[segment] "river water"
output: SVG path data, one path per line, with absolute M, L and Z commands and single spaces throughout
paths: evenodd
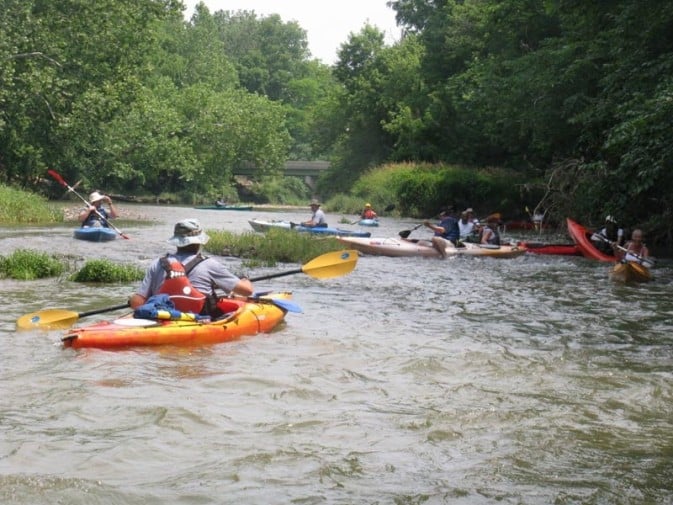
M 351 275 L 322 281 L 300 274 L 267 281 L 256 289 L 292 290 L 304 314 L 291 313 L 275 332 L 230 343 L 191 349 L 71 350 L 60 346 L 61 331 L 14 331 L 17 317 L 47 307 L 83 311 L 124 303 L 134 285 L 92 286 L 59 279 L 25 281 L 0 280 L 7 306 L 0 316 L 3 355 L 0 361 L 0 503 L 17 504 L 428 504 L 673 503 L 673 264 L 660 260 L 652 283 L 620 286 L 608 280 L 606 265 L 581 258 L 529 255 L 507 260 L 469 258 L 439 259 L 362 257 Z M 197 216 L 208 229 L 247 231 L 250 217 L 300 220 L 309 212 L 290 213 L 206 211 L 180 207 L 132 206 L 147 222 L 119 225 L 132 239 L 97 245 L 71 239 L 72 227 L 0 229 L 0 255 L 20 247 L 73 254 L 73 261 L 99 256 L 144 267 L 156 256 L 172 249 L 166 242 L 175 220 Z M 392 236 L 416 223 L 385 217 L 375 236 Z M 280 265 L 253 274 L 294 269 L 299 265 Z M 237 258 L 222 258 L 235 272 L 242 269 Z

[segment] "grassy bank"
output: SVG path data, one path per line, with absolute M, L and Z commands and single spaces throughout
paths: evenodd
M 19 224 L 46 224 L 64 221 L 62 210 L 48 203 L 47 199 L 37 194 L 13 188 L 0 184 L 0 224 L 4 225 Z

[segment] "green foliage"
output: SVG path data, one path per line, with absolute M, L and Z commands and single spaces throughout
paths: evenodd
M 64 220 L 63 213 L 58 209 L 48 204 L 45 198 L 34 193 L 17 189 L 0 184 L 0 224 L 42 224 L 60 222 Z
M 531 190 L 525 187 L 526 178 L 517 172 L 503 169 L 486 169 L 478 170 L 446 165 L 416 164 L 400 164 L 383 166 L 369 171 L 356 182 L 353 186 L 361 196 L 357 212 L 361 210 L 364 201 L 369 201 L 377 209 L 382 209 L 391 204 L 396 204 L 396 211 L 404 215 L 423 217 L 436 215 L 441 207 L 452 204 L 457 209 L 472 207 L 479 215 L 499 212 L 512 216 L 519 215 L 529 199 Z M 329 201 L 331 206 L 339 201 L 339 196 Z
M 363 197 L 368 189 L 353 184 L 373 167 L 392 161 L 468 167 L 509 167 L 528 179 L 521 188 L 543 179 L 544 207 L 585 221 L 609 211 L 649 225 L 648 235 L 673 241 L 670 123 L 673 63 L 673 14 L 668 1 L 622 0 L 599 2 L 404 0 L 390 2 L 406 34 L 398 43 L 386 48 L 382 32 L 368 25 L 345 41 L 333 69 L 309 59 L 305 31 L 295 22 L 285 23 L 276 15 L 261 17 L 249 11 L 211 13 L 200 3 L 189 23 L 182 20 L 182 3 L 171 0 L 114 1 L 4 0 L 0 20 L 0 182 L 44 189 L 41 179 L 47 167 L 57 166 L 68 181 L 82 181 L 82 189 L 131 192 L 140 185 L 152 193 L 221 196 L 232 186 L 232 169 L 242 163 L 260 167 L 256 178 L 276 174 L 288 156 L 329 159 L 333 168 L 319 180 L 318 192 L 326 199 L 340 193 Z M 475 199 L 487 194 L 489 208 L 515 204 L 505 183 L 498 198 L 496 178 L 423 173 L 416 182 L 402 174 L 396 185 L 401 210 L 424 214 L 439 201 L 456 198 Z M 261 184 L 262 199 L 272 199 L 275 182 Z M 62 189 L 53 183 L 50 196 L 60 196 Z M 292 199 L 290 190 L 278 192 L 283 199 Z M 412 198 L 427 198 L 429 203 L 415 203 Z
M 273 203 L 289 205 L 304 205 L 311 199 L 310 189 L 299 177 L 293 177 L 270 176 L 261 178 L 258 182 L 254 183 L 252 190 L 257 201 L 261 203 L 273 202 Z
M 10 255 L 6 257 L 0 255 L 0 273 L 2 276 L 20 280 L 32 280 L 49 277 L 59 276 L 64 272 L 65 268 L 64 264 L 54 257 L 42 252 L 25 249 L 17 249 Z
M 77 282 L 106 283 L 124 283 L 142 280 L 144 276 L 144 271 L 135 266 L 117 264 L 105 259 L 93 260 L 87 261 L 83 267 L 78 272 L 71 276 L 71 280 Z
M 249 232 L 238 234 L 224 231 L 208 230 L 210 240 L 205 247 L 206 251 L 223 256 L 234 256 L 244 258 L 248 266 L 262 265 L 273 266 L 278 262 L 295 263 L 304 263 L 324 253 L 335 250 L 343 249 L 342 245 L 335 239 L 330 237 L 314 237 L 309 234 L 299 233 L 289 230 L 273 229 L 264 234 Z

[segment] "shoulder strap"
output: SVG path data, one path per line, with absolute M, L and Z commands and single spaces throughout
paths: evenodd
M 203 261 L 207 259 L 207 256 L 205 256 L 200 253 L 198 253 L 193 259 L 186 264 L 184 266 L 186 276 L 187 275 L 199 264 Z

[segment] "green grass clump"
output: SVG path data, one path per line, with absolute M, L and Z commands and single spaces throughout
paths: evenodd
M 45 198 L 37 194 L 13 188 L 0 184 L 0 224 L 42 224 L 58 222 L 64 222 L 63 212 L 55 207 L 48 204 Z
M 144 271 L 135 266 L 129 265 L 122 265 L 114 263 L 108 260 L 103 259 L 101 260 L 95 260 L 87 261 L 83 267 L 78 272 L 72 276 L 70 280 L 77 282 L 108 283 L 122 283 L 142 280 L 144 276 Z
M 345 249 L 335 238 L 327 237 L 314 237 L 309 234 L 296 232 L 291 230 L 273 229 L 264 234 L 249 232 L 238 234 L 225 231 L 218 231 L 208 230 L 210 240 L 204 249 L 209 253 L 226 256 L 235 256 L 245 259 L 246 266 L 254 266 L 258 265 L 273 266 L 278 262 L 291 263 L 304 263 L 320 255 L 331 251 Z
M 59 276 L 65 271 L 65 265 L 60 261 L 54 257 L 42 252 L 24 249 L 18 249 L 9 256 L 6 257 L 0 256 L 0 272 L 2 276 L 20 280 L 33 280 L 41 278 Z

